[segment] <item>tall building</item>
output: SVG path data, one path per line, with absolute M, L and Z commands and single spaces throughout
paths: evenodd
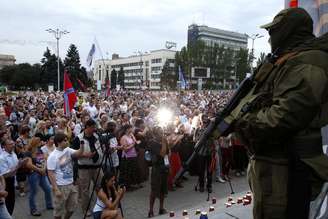
M 138 89 L 146 87 L 150 89 L 160 89 L 161 85 L 160 80 L 161 75 L 164 64 L 168 61 L 170 67 L 174 68 L 175 55 L 176 51 L 172 50 L 164 49 L 155 50 L 141 54 L 131 56 L 127 57 L 121 57 L 117 54 L 113 54 L 112 59 L 104 59 L 96 60 L 95 63 L 93 76 L 95 81 L 101 81 L 104 85 L 107 73 L 110 76 L 113 69 L 115 69 L 117 73 L 119 72 L 121 67 L 123 67 L 125 78 L 125 88 L 130 89 Z
M 248 38 L 246 34 L 237 33 L 237 32 L 228 31 L 210 27 L 203 25 L 199 25 L 193 24 L 188 27 L 188 44 L 192 44 L 194 42 L 198 40 L 204 41 L 208 46 L 213 46 L 214 44 L 218 44 L 219 46 L 223 46 L 227 48 L 230 48 L 234 50 L 239 50 L 240 48 L 247 49 Z
M 1 69 L 6 66 L 9 66 L 14 65 L 16 60 L 14 56 L 12 55 L 8 55 L 0 54 L 0 69 Z

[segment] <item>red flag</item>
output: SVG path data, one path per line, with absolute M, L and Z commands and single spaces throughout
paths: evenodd
M 108 97 L 110 96 L 110 82 L 109 77 L 107 72 L 106 76 L 106 80 L 105 78 L 106 82 L 106 91 L 105 96 Z
M 290 0 L 289 7 L 293 8 L 298 7 L 298 0 Z
M 76 94 L 73 87 L 71 82 L 67 73 L 67 70 L 65 70 L 64 73 L 64 112 L 66 116 L 69 116 L 77 100 Z

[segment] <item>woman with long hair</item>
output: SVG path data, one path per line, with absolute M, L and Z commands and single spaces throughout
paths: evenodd
M 149 167 L 145 159 L 145 150 L 148 149 L 148 144 L 147 140 L 148 128 L 147 128 L 143 119 L 136 119 L 135 124 L 135 130 L 134 132 L 136 139 L 140 141 L 140 143 L 136 145 L 136 146 L 138 153 L 138 165 L 140 176 L 141 181 L 143 182 L 148 180 L 149 174 Z
M 93 210 L 93 215 L 94 219 L 121 219 L 123 218 L 121 214 L 118 209 L 119 209 L 119 205 L 121 200 L 122 199 L 125 192 L 125 188 L 119 188 L 116 190 L 115 186 L 115 182 L 116 178 L 115 173 L 111 171 L 108 171 L 103 177 L 101 183 L 101 187 L 97 194 L 97 200 L 95 206 Z
M 46 141 L 46 135 L 48 135 L 48 130 L 46 126 L 46 122 L 43 120 L 41 120 L 37 123 L 36 128 L 34 134 L 35 132 L 35 136 L 39 137 L 42 141 Z
M 50 210 L 53 209 L 52 201 L 50 184 L 46 175 L 46 160 L 44 155 L 41 149 L 41 139 L 37 137 L 33 137 L 30 142 L 27 148 L 27 152 L 25 154 L 28 160 L 26 166 L 29 171 L 28 180 L 30 188 L 29 199 L 30 211 L 31 215 L 35 216 L 39 216 L 42 214 L 37 210 L 36 201 L 36 197 L 38 189 L 38 186 L 40 186 L 44 192 L 46 205 L 46 208 Z
M 120 170 L 120 183 L 124 183 L 126 185 L 127 189 L 136 189 L 135 184 L 139 189 L 140 187 L 140 182 L 141 184 L 137 160 L 137 152 L 135 146 L 141 142 L 137 141 L 133 133 L 133 128 L 131 125 L 125 124 L 127 125 L 123 125 L 122 130 L 121 129 L 122 136 L 119 141 L 123 149 Z
M 19 130 L 20 134 L 18 138 L 16 140 L 15 148 L 15 152 L 17 155 L 18 159 L 22 159 L 25 157 L 24 153 L 26 152 L 28 143 L 29 143 L 30 139 L 29 132 L 30 132 L 30 128 L 26 125 L 23 126 L 19 128 L 21 129 Z M 27 177 L 26 169 L 22 167 L 23 168 L 18 169 L 16 175 L 17 185 L 18 183 L 19 195 L 20 197 L 24 197 L 25 195 L 25 185 Z

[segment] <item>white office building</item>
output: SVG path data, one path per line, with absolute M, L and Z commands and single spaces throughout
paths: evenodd
M 125 88 L 130 89 L 160 89 L 161 85 L 160 79 L 162 71 L 164 64 L 168 61 L 170 67 L 174 68 L 175 55 L 176 51 L 172 50 L 164 49 L 155 50 L 141 54 L 131 56 L 127 57 L 121 57 L 117 54 L 113 54 L 111 59 L 104 59 L 96 60 L 94 67 L 93 77 L 95 81 L 101 81 L 102 84 L 105 84 L 106 77 L 107 73 L 110 79 L 111 73 L 114 68 L 118 74 L 122 66 L 123 68 L 125 79 Z
M 239 50 L 240 48 L 247 49 L 248 38 L 246 34 L 243 34 L 235 32 L 220 29 L 206 26 L 207 25 L 201 25 L 193 24 L 188 27 L 188 44 L 196 42 L 198 40 L 204 41 L 205 42 L 207 46 L 212 46 L 216 44 L 220 46 L 224 46 L 226 48 L 230 48 L 234 50 Z

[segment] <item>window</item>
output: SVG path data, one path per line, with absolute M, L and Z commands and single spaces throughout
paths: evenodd
M 98 80 L 101 80 L 101 69 L 99 69 L 98 78 Z
M 157 63 L 161 63 L 162 61 L 162 59 L 160 58 L 156 59 L 152 59 L 151 62 L 153 64 Z
M 161 74 L 152 74 L 151 77 L 151 79 L 159 79 L 161 76 Z
M 168 59 L 166 60 L 170 63 L 175 63 L 175 59 Z
M 151 67 L 151 71 L 154 72 L 162 70 L 161 69 L 161 67 L 159 66 L 155 67 Z

